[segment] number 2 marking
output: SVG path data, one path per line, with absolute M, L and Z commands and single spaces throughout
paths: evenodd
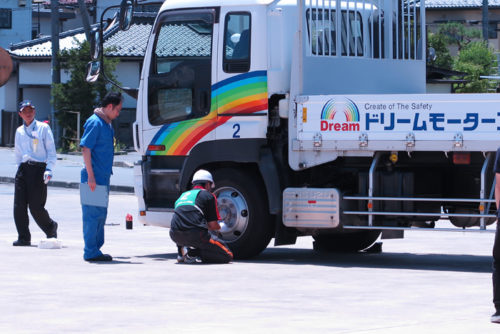
M 233 129 L 235 129 L 235 132 L 233 134 L 233 138 L 240 138 L 240 135 L 238 134 L 240 130 L 240 125 L 241 124 L 237 123 L 233 125 Z

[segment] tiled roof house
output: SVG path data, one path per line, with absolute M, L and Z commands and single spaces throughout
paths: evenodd
M 11 54 L 15 69 L 8 83 L 3 87 L 7 92 L 4 96 L 11 96 L 16 102 L 26 98 L 30 98 L 37 107 L 37 119 L 42 120 L 48 119 L 51 110 L 50 99 L 52 45 L 50 37 L 44 37 L 35 40 L 14 44 L 7 51 Z M 142 60 L 145 52 L 147 41 L 152 25 L 154 17 L 150 13 L 134 16 L 134 22 L 128 31 L 120 31 L 116 25 L 104 32 L 104 48 L 106 57 L 119 57 L 120 61 L 117 65 L 115 73 L 116 78 L 125 87 L 138 87 Z M 61 50 L 73 48 L 86 39 L 83 28 L 65 32 L 60 34 L 59 46 Z M 125 95 L 122 114 L 119 121 L 131 124 L 135 119 L 135 112 L 136 100 Z M 61 70 L 61 81 L 63 82 L 69 79 L 69 74 Z M 131 145 L 131 137 L 120 140 Z M 2 134 L 2 143 L 7 142 Z M 121 124 L 120 128 L 126 127 Z
M 467 26 L 472 27 L 476 27 L 482 31 L 482 6 L 483 0 L 425 0 L 426 14 L 426 23 L 431 31 L 437 28 L 437 25 L 448 22 L 458 22 L 463 23 Z M 490 45 L 498 51 L 500 48 L 500 41 L 497 29 L 500 22 L 500 0 L 488 0 L 488 11 L 489 41 Z
M 117 24 L 104 34 L 104 50 L 111 50 L 106 52 L 106 56 L 112 56 L 119 57 L 126 61 L 141 59 L 144 55 L 148 37 L 151 30 L 153 19 L 151 16 L 134 18 L 134 22 L 128 31 L 119 31 Z M 9 52 L 13 58 L 21 62 L 34 59 L 42 60 L 48 58 L 49 62 L 52 55 L 52 46 L 51 37 L 49 36 L 29 41 L 15 44 L 10 47 Z M 74 48 L 80 43 L 86 40 L 85 34 L 83 28 L 77 29 L 61 33 L 59 43 L 60 50 Z
M 476 9 L 482 7 L 483 0 L 425 0 L 425 7 L 428 9 L 432 9 L 437 8 L 442 9 L 449 8 L 447 9 L 467 8 L 471 8 Z M 500 8 L 500 0 L 488 0 L 488 4 L 489 8 L 496 8 L 494 7 Z

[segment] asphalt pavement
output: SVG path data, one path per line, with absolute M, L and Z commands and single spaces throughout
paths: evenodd
M 75 189 L 51 188 L 46 207 L 59 226 L 58 236 L 63 245 L 62 249 L 42 249 L 35 247 L 45 234 L 31 221 L 32 247 L 12 247 L 17 235 L 12 216 L 13 184 L 0 184 L 0 333 L 16 334 L 89 333 L 95 334 L 182 333 L 252 333 L 301 334 L 307 333 L 360 334 L 491 334 L 500 333 L 500 325 L 490 323 L 489 318 L 493 311 L 491 287 L 491 252 L 494 234 L 490 233 L 440 232 L 411 231 L 404 239 L 384 240 L 382 253 L 352 253 L 342 254 L 320 253 L 312 250 L 312 237 L 300 237 L 296 244 L 276 247 L 271 244 L 261 255 L 248 260 L 238 260 L 226 265 L 176 264 L 176 246 L 170 239 L 167 229 L 135 223 L 132 230 L 125 229 L 125 214 L 137 212 L 137 199 L 131 194 L 115 192 L 110 199 L 103 252 L 111 254 L 114 260 L 108 263 L 90 263 L 83 260 L 83 244 L 79 192 Z
M 168 229 L 137 224 L 130 230 L 125 229 L 125 215 L 137 213 L 137 199 L 133 194 L 133 163 L 141 158 L 136 152 L 115 156 L 111 188 L 117 192 L 110 197 L 104 251 L 115 257 L 111 263 L 89 263 L 82 260 L 83 244 L 79 198 L 78 187 L 83 160 L 80 155 L 59 154 L 51 186 L 46 208 L 59 224 L 58 234 L 64 248 L 51 250 L 40 249 L 35 246 L 44 236 L 35 223 L 30 223 L 33 247 L 11 247 L 17 236 L 12 216 L 13 184 L 16 168 L 13 148 L 0 148 L 0 264 L 0 333 L 196 333 L 207 332 L 230 333 L 331 333 L 346 334 L 453 333 L 458 334 L 481 333 L 499 333 L 500 325 L 490 323 L 489 318 L 493 311 L 491 291 L 491 272 L 493 233 L 435 232 L 411 231 L 402 239 L 384 241 L 382 253 L 332 254 L 313 252 L 311 236 L 300 238 L 295 245 L 274 247 L 272 242 L 264 252 L 255 258 L 226 265 L 176 265 L 176 247 L 168 235 Z
M 53 177 L 49 184 L 50 187 L 78 188 L 80 181 L 80 173 L 83 166 L 83 159 L 81 154 L 57 154 L 57 161 L 53 173 Z M 126 154 L 118 154 L 114 156 L 113 173 L 111 180 L 110 189 L 114 191 L 126 192 L 133 193 L 133 166 L 135 162 L 141 159 L 140 153 L 134 152 L 126 152 Z M 0 147 L 0 182 L 5 183 L 13 183 L 17 169 L 14 152 L 13 148 Z

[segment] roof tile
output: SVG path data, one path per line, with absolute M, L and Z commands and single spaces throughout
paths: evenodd
M 107 33 L 105 33 L 104 49 L 107 50 L 106 55 L 110 56 L 127 57 L 140 57 L 144 56 L 145 51 L 149 34 L 151 30 L 152 24 L 144 21 L 132 24 L 128 31 L 120 31 L 117 26 L 113 28 Z M 33 40 L 12 45 L 8 51 L 16 58 L 51 57 L 52 49 L 51 37 L 44 37 Z M 60 34 L 60 50 L 64 50 L 74 48 L 80 43 L 86 40 L 83 28 L 65 32 Z
M 482 7 L 483 0 L 425 0 L 425 7 L 428 8 L 475 8 Z M 489 7 L 493 7 L 500 6 L 500 0 L 488 0 Z

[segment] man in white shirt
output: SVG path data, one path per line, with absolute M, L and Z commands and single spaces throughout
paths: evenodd
M 15 155 L 18 168 L 15 178 L 14 211 L 14 218 L 18 234 L 18 240 L 13 242 L 13 246 L 31 246 L 31 235 L 29 229 L 28 207 L 36 222 L 48 238 L 57 238 L 57 223 L 51 219 L 45 207 L 47 195 L 47 184 L 52 176 L 52 169 L 56 161 L 56 152 L 53 135 L 48 124 L 35 120 L 35 107 L 30 100 L 25 100 L 20 103 L 18 115 L 23 119 L 23 124 L 16 130 L 15 139 Z

